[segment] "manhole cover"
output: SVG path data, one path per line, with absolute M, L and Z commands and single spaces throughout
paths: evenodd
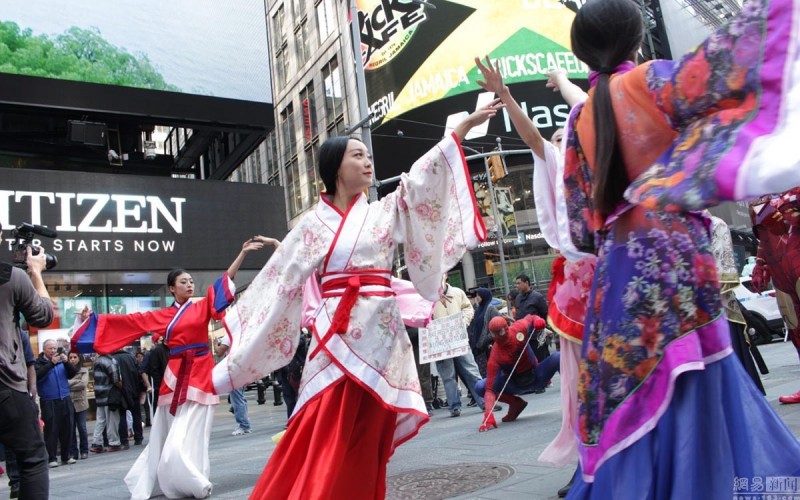
M 435 468 L 431 468 L 413 471 L 389 477 L 387 481 L 387 498 L 391 500 L 444 499 L 476 491 L 501 482 L 514 474 L 514 469 L 508 465 L 493 463 L 477 463 L 473 464 L 458 464 Z

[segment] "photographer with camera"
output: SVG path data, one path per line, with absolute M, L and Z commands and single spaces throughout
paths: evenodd
M 53 468 L 59 465 L 56 454 L 59 444 L 62 465 L 72 464 L 76 462 L 69 454 L 71 443 L 71 430 L 74 424 L 73 417 L 74 409 L 71 399 L 69 380 L 79 371 L 75 366 L 67 362 L 68 358 L 64 351 L 63 347 L 58 347 L 56 340 L 49 339 L 44 342 L 43 349 L 36 361 L 35 365 L 42 420 L 44 421 L 44 437 L 49 459 L 49 467 Z
M 53 319 L 53 308 L 41 275 L 46 266 L 45 252 L 33 255 L 32 249 L 27 249 L 25 261 L 30 278 L 25 272 L 9 263 L 0 262 L 0 423 L 0 442 L 15 453 L 20 473 L 19 498 L 44 499 L 49 497 L 49 475 L 47 467 L 47 455 L 36 412 L 27 384 L 27 371 L 19 327 L 19 315 L 23 316 L 29 325 L 42 328 L 50 325 Z M 2 243 L 2 227 L 0 223 L 0 243 Z

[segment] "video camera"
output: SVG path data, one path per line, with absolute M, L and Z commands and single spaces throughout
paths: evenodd
M 37 225 L 26 223 L 22 223 L 12 230 L 12 236 L 18 241 L 14 250 L 14 258 L 13 262 L 14 266 L 23 269 L 27 269 L 27 248 L 31 247 L 33 255 L 38 255 L 41 249 L 32 243 L 33 239 L 37 236 L 52 238 L 58 237 L 57 232 L 44 226 Z M 50 254 L 45 253 L 46 261 L 46 269 L 53 269 L 57 264 L 57 258 Z

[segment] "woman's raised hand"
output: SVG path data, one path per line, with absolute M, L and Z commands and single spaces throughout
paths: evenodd
M 561 88 L 564 84 L 569 82 L 566 72 L 562 69 L 556 69 L 547 72 L 548 79 L 546 83 L 546 87 L 553 89 L 553 92 L 560 92 Z
M 80 318 L 81 323 L 82 322 L 89 318 L 92 313 L 91 309 L 86 305 L 83 310 L 82 310 L 78 313 L 77 313 Z
M 485 65 L 478 56 L 474 58 L 475 62 L 483 77 L 484 81 L 478 80 L 475 82 L 484 89 L 499 96 L 504 92 L 508 91 L 508 87 L 504 84 L 502 75 L 497 69 L 488 56 L 485 56 Z
M 265 245 L 271 245 L 275 247 L 276 248 L 278 248 L 280 244 L 280 241 L 276 239 L 264 236 L 258 235 L 257 235 L 253 237 L 253 240 L 258 241 L 264 244 Z
M 468 116 L 460 123 L 456 126 L 453 132 L 457 137 L 459 142 L 463 141 L 467 134 L 472 128 L 477 126 L 496 115 L 499 110 L 505 107 L 500 98 L 496 98 L 485 106 L 480 108 Z
M 260 235 L 256 235 L 251 238 L 247 240 L 243 243 L 242 250 L 244 252 L 248 252 L 253 250 L 257 250 L 262 248 L 266 245 L 271 245 L 277 248 L 281 243 L 276 239 Z

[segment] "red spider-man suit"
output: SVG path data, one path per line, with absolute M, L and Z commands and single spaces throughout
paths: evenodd
M 525 400 L 515 395 L 544 388 L 559 367 L 560 353 L 553 353 L 538 364 L 527 338 L 546 326 L 545 320 L 535 315 L 529 315 L 509 325 L 503 317 L 495 317 L 490 321 L 488 328 L 494 339 L 487 366 L 487 377 L 476 384 L 476 392 L 483 395 L 487 410 L 479 430 L 485 431 L 497 426 L 492 410 L 497 400 L 509 404 L 509 412 L 501 421 L 508 422 L 515 420 L 528 404 Z
M 800 282 L 800 186 L 781 194 L 765 196 L 750 205 L 750 214 L 754 229 L 759 239 L 756 263 L 752 276 L 752 284 L 759 290 L 765 289 L 771 278 L 775 288 L 781 313 L 788 327 L 791 340 L 800 355 Z M 778 398 L 783 403 L 800 403 L 800 390 L 796 394 Z

